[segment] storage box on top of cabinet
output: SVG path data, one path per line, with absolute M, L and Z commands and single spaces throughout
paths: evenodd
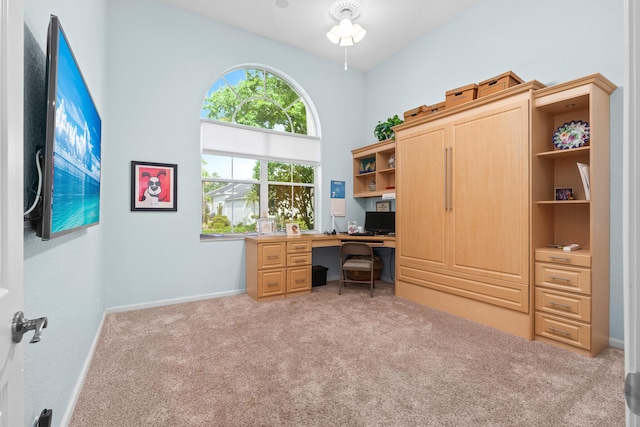
M 445 110 L 446 106 L 446 102 L 444 101 L 442 101 L 442 102 L 428 106 L 429 115 L 430 114 L 431 114 Z
M 478 84 L 478 88 L 477 97 L 480 98 L 516 85 L 523 83 L 523 80 L 514 73 L 512 71 L 508 71 L 498 76 L 496 76 L 481 82 Z
M 431 111 L 427 105 L 422 105 L 420 106 L 415 108 L 404 112 L 404 120 L 405 122 L 417 119 L 424 116 L 431 114 Z
M 473 100 L 477 98 L 478 85 L 474 83 L 458 88 L 450 90 L 446 92 L 445 108 L 450 108 Z

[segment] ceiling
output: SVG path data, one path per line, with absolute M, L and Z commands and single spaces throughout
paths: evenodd
M 320 56 L 343 65 L 345 53 L 344 48 L 332 44 L 325 35 L 337 21 L 330 15 L 330 9 L 335 0 L 156 0 L 207 17 L 217 21 Z M 367 32 L 366 36 L 360 43 L 348 48 L 348 67 L 364 71 L 368 71 L 425 35 L 475 4 L 479 0 L 357 0 L 361 6 L 361 15 L 353 22 L 360 24 Z

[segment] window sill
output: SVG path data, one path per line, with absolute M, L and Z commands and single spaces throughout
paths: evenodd
M 220 235 L 204 234 L 200 234 L 200 241 L 203 242 L 229 241 L 245 240 L 245 235 Z M 252 235 L 251 233 L 246 235 Z
M 221 234 L 200 234 L 200 242 L 231 241 L 244 240 L 245 237 L 252 236 L 258 236 L 258 233 L 248 233 L 244 234 L 227 235 Z M 319 232 L 312 230 L 306 230 L 299 234 L 301 235 L 308 234 L 316 234 Z M 285 237 L 287 236 L 286 232 L 276 232 L 275 236 L 276 235 Z

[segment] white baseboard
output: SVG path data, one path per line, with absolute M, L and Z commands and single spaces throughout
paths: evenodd
M 624 350 L 624 341 L 622 340 L 611 338 L 609 338 L 609 346 L 620 349 Z
M 238 295 L 246 293 L 243 289 L 235 291 L 230 291 L 166 300 L 157 301 L 148 303 L 114 307 L 105 309 L 101 320 L 96 332 L 91 346 L 83 365 L 65 412 L 61 421 L 60 425 L 66 427 L 70 421 L 92 361 L 95 351 L 107 314 L 170 305 L 209 299 Z
M 199 295 L 187 297 L 164 300 L 157 301 L 146 303 L 112 307 L 106 309 L 106 314 L 130 311 L 149 308 L 178 304 L 202 300 L 224 297 L 238 295 L 247 293 L 243 290 L 236 290 L 234 291 L 228 291 L 216 293 Z

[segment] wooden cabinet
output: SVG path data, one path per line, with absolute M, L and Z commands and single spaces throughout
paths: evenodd
M 535 92 L 532 113 L 532 248 L 535 252 L 535 293 L 536 297 L 535 338 L 593 357 L 608 345 L 609 335 L 609 139 L 609 96 L 616 87 L 601 75 L 597 74 Z M 553 133 L 562 125 L 573 121 L 582 121 L 589 124 L 590 136 L 588 143 L 580 147 L 559 150 L 552 142 Z M 589 166 L 589 198 L 586 193 L 578 168 L 578 162 Z M 556 200 L 555 192 L 556 188 L 573 188 L 573 197 L 569 200 Z M 573 252 L 547 248 L 548 245 L 566 245 L 578 243 L 583 249 Z
M 247 294 L 258 301 L 284 297 L 288 295 L 297 295 L 310 292 L 312 287 L 311 272 L 312 249 L 310 240 L 302 240 L 298 238 L 288 238 L 284 236 L 269 236 L 267 237 L 246 238 L 246 260 Z
M 396 293 L 438 309 L 460 315 L 529 338 L 531 334 L 529 311 L 530 292 L 529 281 L 530 250 L 529 237 L 529 113 L 532 84 L 510 95 L 465 108 L 443 116 L 396 127 L 397 154 L 398 158 L 396 205 L 397 253 L 397 272 Z
M 396 145 L 394 140 L 389 140 L 352 150 L 354 180 L 353 187 L 354 197 L 378 197 L 384 194 L 395 192 L 395 163 L 390 161 L 391 158 L 395 159 L 395 147 Z

